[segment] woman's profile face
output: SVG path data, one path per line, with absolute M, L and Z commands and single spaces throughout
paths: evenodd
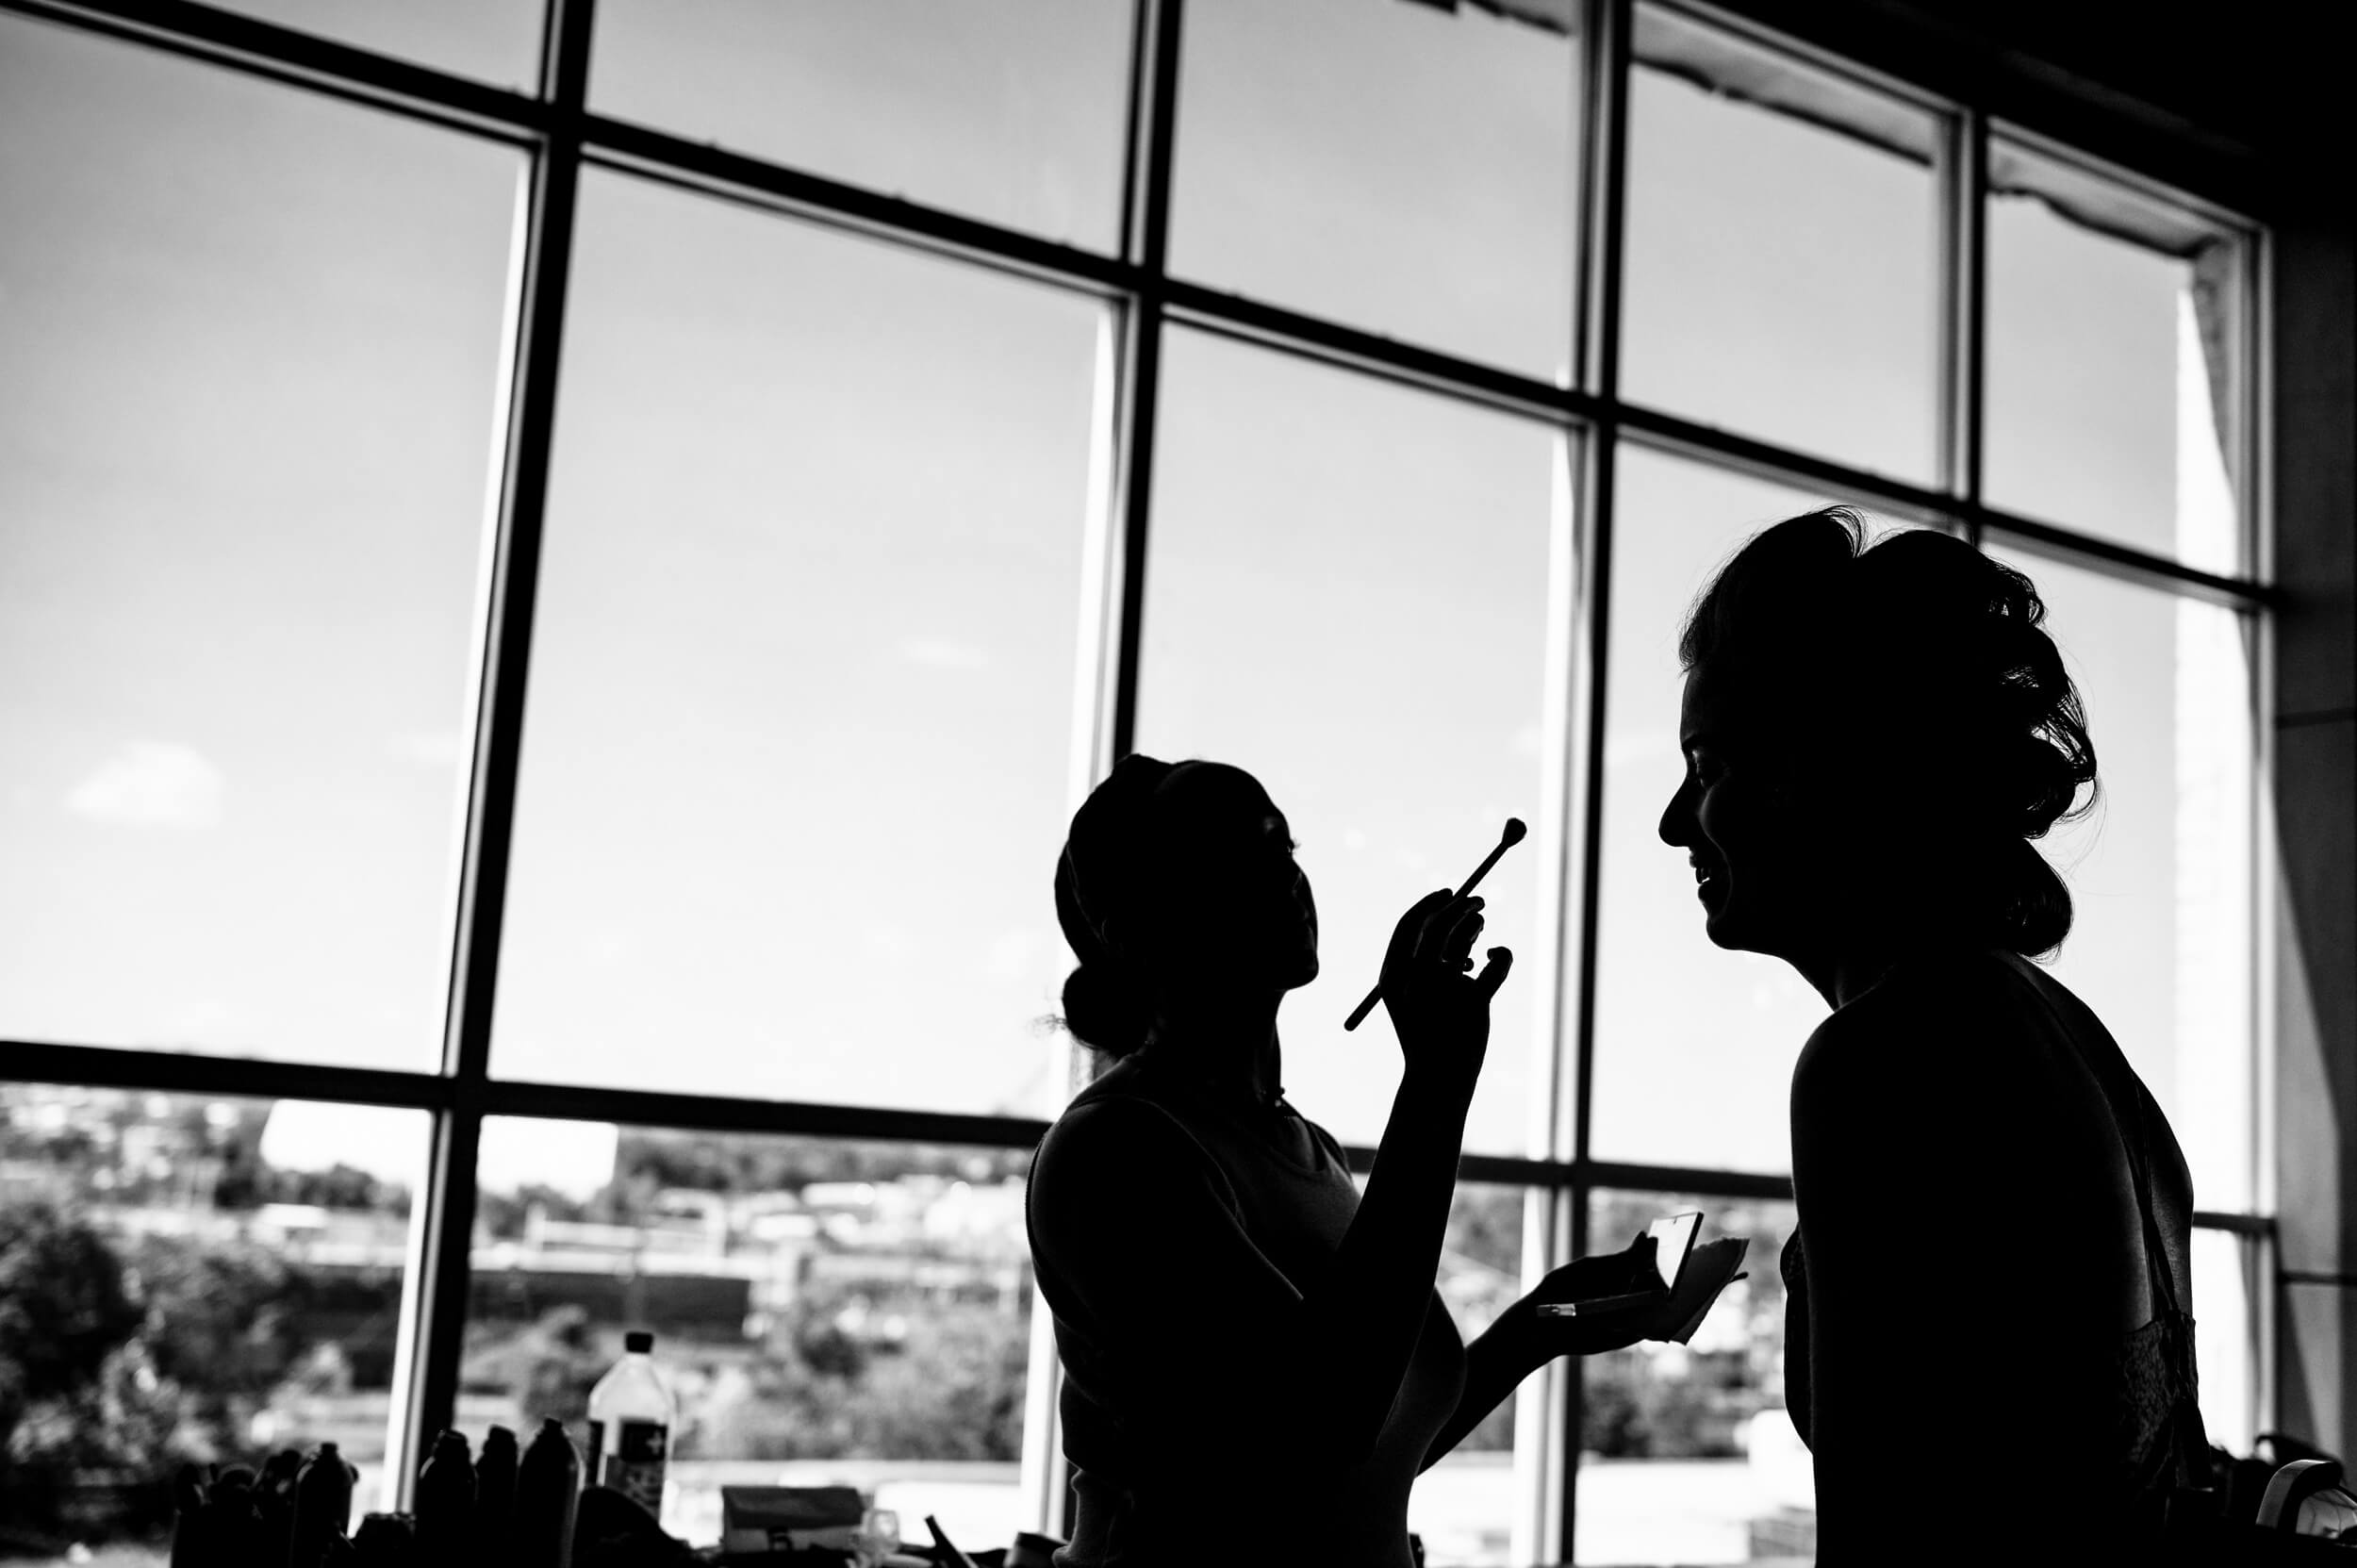
M 1823 946 L 1830 895 L 1844 880 L 1836 837 L 1803 817 L 1807 792 L 1788 789 L 1777 748 L 1758 733 L 1759 716 L 1702 668 L 1687 678 L 1678 731 L 1686 772 L 1657 824 L 1663 842 L 1688 851 L 1707 935 L 1716 946 L 1793 958 Z
M 1272 983 L 1288 990 L 1308 983 L 1319 973 L 1317 915 L 1309 879 L 1295 861 L 1289 823 L 1256 780 L 1241 769 L 1209 763 L 1180 767 L 1158 790 L 1167 902 L 1158 942 L 1176 979 L 1199 984 Z

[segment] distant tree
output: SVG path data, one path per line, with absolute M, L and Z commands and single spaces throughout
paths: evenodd
M 792 1333 L 793 1349 L 813 1374 L 848 1382 L 857 1379 L 865 1371 L 870 1357 L 866 1348 L 829 1319 L 807 1315 Z
M 158 1374 L 186 1389 L 187 1414 L 208 1446 L 225 1452 L 242 1448 L 244 1421 L 295 1362 L 301 1350 L 297 1328 L 309 1282 L 275 1255 L 254 1244 L 193 1243 L 172 1237 L 147 1237 L 139 1242 L 131 1256 L 143 1309 L 140 1334 Z
M 1447 1249 L 1512 1277 L 1520 1273 L 1523 1241 L 1524 1193 L 1515 1188 L 1460 1186 L 1453 1197 L 1444 1243 Z
M 121 1359 L 143 1318 L 120 1260 L 104 1237 L 84 1222 L 45 1204 L 0 1207 L 0 1522 L 37 1527 L 55 1525 L 68 1498 L 63 1479 L 80 1468 L 151 1461 L 169 1433 L 169 1422 L 157 1423 L 140 1368 Z M 121 1451 L 125 1438 L 136 1439 L 129 1453 Z
M 618 1146 L 615 1182 L 622 1185 L 637 1180 L 654 1188 L 674 1187 L 741 1194 L 797 1191 L 816 1181 L 887 1181 L 913 1175 L 989 1182 L 1023 1171 L 1028 1155 L 1014 1151 L 779 1137 L 775 1135 L 687 1133 L 660 1130 L 625 1130 Z
M 0 1208 L 0 1446 L 31 1404 L 76 1393 L 94 1381 L 107 1356 L 130 1339 L 143 1318 L 115 1251 L 95 1230 L 46 1204 Z
M 994 1307 L 967 1307 L 941 1312 L 910 1336 L 901 1354 L 876 1359 L 857 1386 L 858 1397 L 850 1408 L 850 1451 L 861 1456 L 990 1461 L 1019 1460 L 1028 1358 L 1028 1329 L 1021 1315 Z
M 599 1348 L 585 1312 L 575 1305 L 552 1309 L 526 1337 L 519 1403 L 527 1428 L 549 1417 L 576 1426 L 586 1419 L 589 1394 L 612 1358 Z
M 508 1194 L 485 1189 L 477 1197 L 477 1220 L 493 1239 L 518 1240 L 524 1235 L 528 1214 L 536 1206 L 548 1219 L 563 1222 L 580 1221 L 587 1217 L 587 1206 L 565 1193 L 547 1185 L 528 1183 Z
M 269 1186 L 273 1201 L 299 1203 L 333 1210 L 373 1211 L 401 1207 L 405 1201 L 405 1190 L 382 1182 L 366 1171 L 338 1163 L 322 1171 L 287 1171 L 271 1168 Z
M 213 1191 L 213 1202 L 218 1209 L 233 1213 L 252 1210 L 272 1199 L 269 1185 L 270 1171 L 259 1156 L 258 1139 L 224 1138 L 220 1150 L 221 1164 Z
M 8 1438 L 7 1469 L 0 1482 L 0 1523 L 88 1535 L 152 1535 L 167 1524 L 172 1510 L 170 1478 L 179 1461 L 180 1390 L 157 1377 L 136 1338 L 111 1351 L 91 1379 L 72 1391 L 33 1406 Z

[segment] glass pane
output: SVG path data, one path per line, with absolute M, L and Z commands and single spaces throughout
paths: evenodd
M 1066 965 L 1048 886 L 1065 828 L 1083 521 L 1101 315 L 1095 302 L 627 178 L 594 173 L 585 181 L 539 599 L 493 1059 L 503 1076 L 979 1112 L 1051 1115 L 1065 1085 L 1048 1082 L 1049 1030 Z
M 601 0 L 589 94 L 597 110 L 906 199 L 1105 252 L 1118 245 L 1133 21 L 1131 5 L 1112 0 L 707 0 L 689 8 L 665 0 Z
M 1743 1264 L 1750 1277 L 1730 1283 L 1687 1345 L 1652 1342 L 1583 1361 L 1580 1459 L 1574 1560 L 1585 1564 L 1806 1564 L 1815 1557 L 1815 1508 L 1812 1461 L 1785 1409 L 1783 1361 L 1786 1301 L 1777 1260 L 1797 1221 L 1788 1201 L 1602 1191 L 1591 1199 L 1591 1247 L 1601 1252 L 1619 1248 L 1659 1214 L 1699 1208 L 1706 1215 L 1699 1239 L 1741 1235 L 1751 1241 Z
M 0 1323 L 0 1369 L 10 1394 L 0 1418 L 10 1470 L 0 1496 L 0 1534 L 60 1538 L 96 1548 L 96 1556 L 58 1560 L 162 1565 L 171 1526 L 171 1497 L 135 1482 L 166 1481 L 181 1462 L 256 1463 L 272 1452 L 332 1442 L 360 1469 L 354 1512 L 392 1507 L 386 1458 L 414 1195 L 423 1180 L 430 1119 L 420 1111 L 0 1082 L 0 1294 L 10 1309 Z
M 0 1035 L 422 1068 L 438 1060 L 466 766 L 477 586 L 520 155 L 511 149 L 41 23 L 0 21 L 0 272 L 8 289 L 0 341 L 0 727 L 12 785 L 0 799 L 0 859 L 21 890 L 0 912 Z
M 678 1405 L 661 1520 L 671 1533 L 706 1547 L 719 1541 L 720 1488 L 731 1485 L 858 1485 L 917 1529 L 931 1512 L 968 1548 L 1011 1543 L 1024 1511 L 1019 1475 L 1032 1291 L 1022 1196 L 1030 1151 L 824 1140 L 495 1117 L 485 1122 L 458 1423 L 473 1442 L 493 1423 L 524 1432 L 550 1416 L 565 1422 L 585 1452 L 588 1393 L 620 1353 L 627 1329 L 651 1329 L 654 1359 Z
M 2051 969 L 2101 1016 L 2167 1116 L 2192 1170 L 2199 1207 L 2241 1212 L 2252 1204 L 2253 1018 L 2251 679 L 2245 623 L 2234 612 L 2040 558 L 2003 557 L 2032 577 L 2050 610 L 2049 626 L 2083 695 L 2098 762 L 2102 804 L 2085 819 L 2057 827 L 2039 846 L 2071 890 L 2076 920 Z
M 1987 226 L 1987 339 L 1984 492 L 1988 503 L 2224 574 L 2245 569 L 2237 490 L 2244 446 L 2241 408 L 2250 350 L 2243 328 L 2247 239 L 2001 140 L 1992 146 Z
M 1409 1527 L 1421 1538 L 1430 1568 L 1499 1568 L 1510 1562 L 1511 1527 L 1516 1502 L 1514 1435 L 1517 1395 L 1510 1395 L 1455 1448 L 1418 1478 L 1411 1494 Z M 1544 1196 L 1527 1188 L 1462 1181 L 1453 1197 L 1437 1286 L 1465 1343 L 1475 1341 L 1525 1290 L 1524 1262 L 1526 1207 Z M 1536 1380 L 1524 1384 L 1536 1395 Z
M 1466 1133 L 1469 1147 L 1524 1153 L 1536 1109 L 1526 1101 L 1549 964 L 1540 923 L 1541 874 L 1555 830 L 1542 807 L 1549 579 L 1570 546 L 1564 438 L 1549 427 L 1195 333 L 1167 338 L 1139 690 L 1138 750 L 1170 760 L 1202 756 L 1251 770 L 1287 816 L 1318 905 L 1322 974 L 1290 999 L 1282 1022 L 1291 1100 L 1346 1142 L 1378 1143 L 1399 1081 L 1399 1049 L 1381 1008 L 1355 1033 L 1341 1025 L 1376 979 L 1397 917 L 1424 893 L 1459 883 L 1495 844 L 1509 815 L 1530 824 L 1531 845 L 1507 854 L 1481 885 L 1488 925 L 1480 944 L 1513 947 L 1518 966 L 1493 1003 L 1491 1046 Z
M 2258 1351 L 2254 1312 L 2266 1299 L 2260 1244 L 2227 1231 L 2200 1229 L 2193 1231 L 2192 1279 L 2200 1411 L 2209 1441 L 2240 1456 L 2252 1451 Z
M 1607 677 L 1591 1149 L 1599 1160 L 1781 1172 L 1789 1169 L 1788 1092 L 1792 1063 L 1827 1011 L 1821 998 L 1786 962 L 1760 954 L 1719 949 L 1708 940 L 1686 854 L 1659 839 L 1656 825 L 1685 771 L 1677 736 L 1683 681 L 1675 652 L 1686 611 L 1724 560 L 1755 531 L 1824 503 L 1820 499 L 1624 443 L 1618 462 Z
M 377 0 L 213 0 L 223 8 L 345 43 L 528 92 L 536 91 L 543 24 L 544 0 L 402 0 L 398 5 Z
M 1630 85 L 1622 363 L 1623 391 L 1631 401 L 1919 483 L 1935 477 L 1938 364 L 1937 118 L 1661 10 L 1639 8 Z
M 1570 5 L 1439 7 L 1368 0 L 1198 0 L 1185 15 L 1170 245 L 1174 272 L 1311 314 L 1490 361 L 1558 384 L 1569 384 L 1577 197 L 1578 60 Z

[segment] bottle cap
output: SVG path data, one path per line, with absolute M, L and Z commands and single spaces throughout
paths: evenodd
M 632 1330 L 625 1333 L 624 1345 L 626 1353 L 635 1353 L 642 1354 L 651 1352 L 653 1343 L 653 1336 L 651 1331 Z

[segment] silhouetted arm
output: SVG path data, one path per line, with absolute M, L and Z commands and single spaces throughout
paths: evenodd
M 1986 1560 L 1980 1532 L 1926 1529 L 1926 1488 L 1983 1498 L 1993 1528 L 2031 1531 L 2064 1499 L 2019 1491 L 2052 1406 L 2032 1348 L 2048 1309 L 2036 1270 L 2020 1271 L 2021 1250 L 1998 1243 L 1979 1218 L 1988 1213 L 2035 1224 L 2036 1213 L 2012 1207 L 2023 1198 L 2019 1171 L 2038 1158 L 2019 1112 L 2024 1085 L 2003 1081 L 2003 1042 L 1986 1019 L 1942 1011 L 1938 996 L 1873 996 L 1834 1015 L 1813 1034 L 1796 1068 L 1790 1100 L 1795 1194 L 1807 1250 L 1812 1428 L 1821 1566 Z
M 1651 1242 L 1641 1232 L 1626 1250 L 1583 1257 L 1554 1270 L 1533 1291 L 1510 1304 L 1467 1348 L 1467 1374 L 1457 1409 L 1427 1448 L 1419 1469 L 1426 1469 L 1449 1452 L 1508 1397 L 1524 1378 L 1558 1356 L 1602 1353 L 1650 1339 L 1686 1343 L 1737 1271 L 1749 1244 L 1742 1238 L 1721 1238 L 1696 1246 L 1687 1258 L 1674 1291 L 1664 1294 L 1656 1303 L 1595 1316 L 1540 1318 L 1537 1303 L 1592 1299 L 1638 1288 L 1653 1271 Z
M 1450 1452 L 1507 1399 L 1524 1379 L 1543 1364 L 1544 1357 L 1529 1325 L 1514 1323 L 1508 1311 L 1466 1346 L 1466 1379 L 1455 1411 L 1428 1445 L 1418 1470 L 1426 1470 Z

